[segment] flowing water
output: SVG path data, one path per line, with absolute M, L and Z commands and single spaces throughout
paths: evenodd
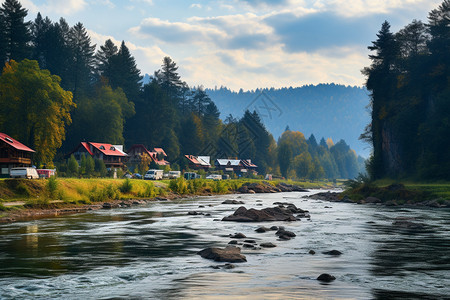
M 450 296 L 450 210 L 397 208 L 343 203 L 330 203 L 301 197 L 309 193 L 288 193 L 202 197 L 181 201 L 157 202 L 133 208 L 91 211 L 87 213 L 0 225 L 0 299 L 154 299 L 214 299 L 227 297 L 241 299 L 443 299 Z M 297 222 L 246 223 L 224 222 L 216 220 L 232 213 L 239 205 L 220 204 L 226 199 L 244 200 L 246 208 L 272 207 L 274 202 L 291 202 L 300 208 L 310 210 L 311 220 L 303 219 Z M 196 252 L 209 246 L 224 247 L 231 239 L 227 236 L 240 231 L 258 243 L 269 242 L 277 244 L 276 248 L 243 251 L 248 262 L 237 264 L 235 269 L 213 269 L 218 263 L 201 258 Z M 281 225 L 298 234 L 293 240 L 279 241 L 273 231 L 258 234 L 254 230 L 259 226 Z M 396 217 L 408 217 L 425 224 L 425 228 L 415 231 L 396 227 L 392 224 Z M 322 273 L 335 275 L 336 280 L 328 284 L 321 283 L 315 279 Z M 340 256 L 331 257 L 321 252 L 335 249 L 344 253 Z M 193 210 L 212 215 L 187 215 Z M 315 250 L 315 255 L 308 254 L 309 250 Z

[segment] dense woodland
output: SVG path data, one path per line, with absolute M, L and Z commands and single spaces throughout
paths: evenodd
M 390 31 L 390 25 L 387 21 L 383 23 L 376 40 L 370 47 L 372 64 L 362 71 L 367 77 L 367 87 L 371 94 L 372 120 L 361 137 L 373 145 L 373 155 L 370 161 L 368 171 L 373 178 L 390 177 L 403 177 L 421 179 L 450 179 L 450 14 L 450 0 L 444 0 L 440 6 L 429 13 L 428 24 L 415 20 L 396 33 Z
M 213 158 L 236 157 L 252 160 L 257 166 L 260 174 L 271 173 L 289 177 L 318 179 L 323 178 L 353 178 L 361 171 L 363 163 L 343 140 L 335 144 L 330 139 L 317 142 L 312 134 L 307 140 L 301 132 L 286 129 L 277 142 L 266 128 L 258 112 L 246 110 L 239 119 L 229 115 L 220 120 L 220 111 L 202 87 L 191 87 L 179 77 L 177 64 L 169 57 L 164 58 L 160 67 L 144 85 L 134 58 L 124 42 L 116 46 L 110 39 L 98 47 L 92 43 L 82 23 L 70 26 L 62 17 L 57 23 L 38 14 L 34 21 L 26 22 L 27 12 L 17 0 L 5 0 L 0 10 L 1 33 L 0 40 L 0 58 L 4 65 L 0 81 L 0 130 L 25 143 L 36 150 L 35 161 L 37 165 L 52 166 L 55 161 L 64 161 L 64 155 L 71 150 L 81 141 L 92 141 L 116 144 L 124 144 L 126 148 L 137 143 L 152 147 L 163 147 L 174 167 L 186 168 L 183 154 L 209 155 Z

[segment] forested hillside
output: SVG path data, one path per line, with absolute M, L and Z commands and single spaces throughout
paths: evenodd
M 234 116 L 241 116 L 246 109 L 257 109 L 262 116 L 264 124 L 276 139 L 281 136 L 287 126 L 301 130 L 307 136 L 313 134 L 317 137 L 331 138 L 336 141 L 344 138 L 358 154 L 368 157 L 370 153 L 370 147 L 358 139 L 370 117 L 366 107 L 369 103 L 369 97 L 367 92 L 364 88 L 330 84 L 321 84 L 277 89 L 269 88 L 252 91 L 243 91 L 235 92 L 223 87 L 216 89 L 206 89 L 207 93 L 219 108 L 222 117 L 232 114 Z
M 371 94 L 372 118 L 363 137 L 373 145 L 374 154 L 371 159 L 369 171 L 373 178 L 389 177 L 406 177 L 422 179 L 450 179 L 450 17 L 450 1 L 445 0 L 440 6 L 429 13 L 428 24 L 415 20 L 396 33 L 390 31 L 390 25 L 387 21 L 383 23 L 376 39 L 370 47 L 372 64 L 364 70 L 367 80 L 367 87 Z

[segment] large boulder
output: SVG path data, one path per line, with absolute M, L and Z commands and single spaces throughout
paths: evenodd
M 251 208 L 252 209 L 247 209 L 241 205 L 234 213 L 234 214 L 223 218 L 222 221 L 248 222 L 276 221 L 295 221 L 297 220 L 290 210 L 288 210 L 282 207 L 266 208 L 259 210 Z
M 280 191 L 285 192 L 294 192 L 292 191 L 301 192 L 307 192 L 309 191 L 298 186 L 285 183 L 281 182 L 276 185 L 276 186 Z
M 215 261 L 224 262 L 233 262 L 231 263 L 245 262 L 247 261 L 245 256 L 241 254 L 241 252 L 240 248 L 231 246 L 227 246 L 226 248 L 207 248 L 198 252 L 197 254 L 198 254 L 202 257 L 207 259 L 211 259 Z

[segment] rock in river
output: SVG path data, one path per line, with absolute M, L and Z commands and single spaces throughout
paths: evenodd
M 323 274 L 321 274 L 317 279 L 317 280 L 325 282 L 330 282 L 335 280 L 336 278 L 332 275 L 325 273 Z
M 247 261 L 245 256 L 241 254 L 241 252 L 240 248 L 231 246 L 227 246 L 226 248 L 207 248 L 198 252 L 197 254 L 198 254 L 202 257 L 207 259 L 211 259 L 215 261 L 226 262 L 238 263 L 239 262 L 245 262 Z
M 233 213 L 235 214 L 223 218 L 222 221 L 248 222 L 274 221 L 297 221 L 296 217 L 292 213 L 291 211 L 286 209 L 282 207 L 266 208 L 259 210 L 251 208 L 247 210 L 245 207 L 241 206 Z
M 337 256 L 338 256 L 342 254 L 343 253 L 337 250 L 332 250 L 330 251 L 325 251 L 321 253 L 328 255 Z

